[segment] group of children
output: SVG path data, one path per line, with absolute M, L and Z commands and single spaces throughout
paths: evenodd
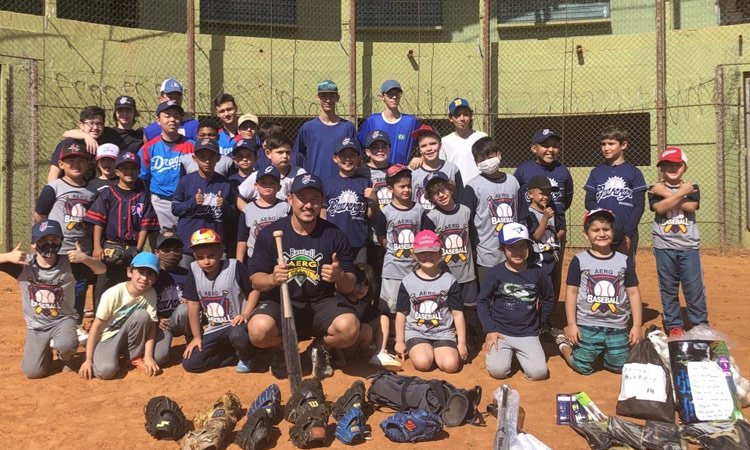
M 514 355 L 528 379 L 544 379 L 549 375 L 540 335 L 554 340 L 567 363 L 579 373 L 590 374 L 602 352 L 606 369 L 620 371 L 630 346 L 642 338 L 642 312 L 634 259 L 646 191 L 654 216 L 653 235 L 666 327 L 672 337 L 683 332 L 677 291 L 682 283 L 691 325 L 707 323 L 695 214 L 700 201 L 698 186 L 683 180 L 688 161 L 682 149 L 669 147 L 659 154 L 660 182 L 648 187 L 640 170 L 625 160 L 628 134 L 614 126 L 603 131 L 600 143 L 604 162 L 593 169 L 585 186 L 587 211 L 582 228 L 592 248 L 573 257 L 568 268 L 565 290 L 561 292 L 562 263 L 574 186 L 569 170 L 558 160 L 562 137 L 550 129 L 540 129 L 531 137 L 532 158 L 511 174 L 500 170 L 502 153 L 496 141 L 471 129 L 472 110 L 467 99 L 454 99 L 447 108 L 455 129 L 446 150 L 439 134 L 428 125 L 415 126 L 409 137 L 416 143 L 408 166 L 391 162 L 391 137 L 384 129 L 368 129 L 359 139 L 347 136 L 337 141 L 331 158 L 339 170 L 324 180 L 322 216 L 346 233 L 356 264 L 357 288 L 347 296 L 361 323 L 357 344 L 343 352 L 350 357 L 367 355 L 374 366 L 398 371 L 407 355 L 416 370 L 459 371 L 463 361 L 485 348 L 488 373 L 495 378 L 509 377 Z M 259 302 L 247 266 L 260 230 L 291 212 L 287 200 L 293 181 L 306 173 L 293 156 L 293 144 L 274 123 L 259 130 L 256 116 L 242 115 L 234 131 L 204 122 L 194 124 L 195 140 L 186 137 L 181 98 L 182 88 L 176 80 L 164 81 L 155 122 L 162 132 L 143 143 L 137 154 L 107 142 L 96 147 L 97 178 L 91 180 L 89 143 L 103 134 L 104 110 L 90 106 L 81 113 L 80 129 L 57 145 L 55 172 L 37 200 L 30 256 L 18 248 L 0 255 L 0 269 L 19 280 L 28 330 L 22 370 L 31 379 L 50 373 L 53 349 L 68 371 L 80 339 L 86 289 L 97 275 L 92 323 L 79 373 L 84 378 L 113 378 L 125 362 L 155 375 L 169 360 L 172 337 L 184 335 L 187 340 L 182 365 L 193 373 L 233 364 L 242 373 L 254 370 L 255 349 L 247 323 Z M 218 116 L 225 121 L 237 108 L 233 98 L 225 94 L 214 102 Z M 137 117 L 133 98 L 120 96 L 115 104 L 115 116 Z M 565 299 L 565 333 L 551 326 L 560 294 Z M 386 82 L 391 93 L 386 99 L 400 98 L 400 85 Z M 333 92 L 328 79 L 319 94 Z

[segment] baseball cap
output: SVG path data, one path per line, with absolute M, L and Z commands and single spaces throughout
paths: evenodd
M 189 248 L 193 248 L 201 245 L 216 244 L 221 244 L 222 242 L 221 237 L 213 229 L 207 228 L 202 228 L 197 230 L 191 235 Z
M 338 93 L 338 89 L 336 84 L 333 81 L 329 80 L 324 80 L 317 84 L 318 85 L 317 90 L 318 88 L 318 93 L 324 93 L 328 92 L 333 93 Z
M 106 143 L 98 146 L 96 154 L 96 158 L 97 161 L 103 158 L 110 158 L 116 160 L 119 154 L 120 150 L 118 146 L 114 144 L 110 143 Z
M 384 142 L 390 146 L 390 138 L 387 132 L 380 130 L 374 130 L 368 134 L 366 143 L 366 147 L 370 147 L 374 142 L 380 141 Z
M 220 154 L 220 149 L 217 141 L 209 138 L 205 138 L 196 142 L 194 149 L 194 153 L 200 150 L 208 150 L 217 154 Z
M 511 245 L 521 240 L 525 240 L 529 242 L 533 242 L 529 238 L 528 228 L 524 225 L 516 222 L 511 222 L 504 225 L 498 234 L 498 237 L 500 245 Z
M 234 143 L 232 151 L 233 156 L 237 150 L 244 148 L 249 150 L 253 152 L 257 152 L 258 145 L 256 139 L 241 139 Z
M 157 116 L 161 113 L 169 109 L 175 109 L 179 110 L 179 113 L 182 114 L 184 113 L 184 109 L 182 107 L 177 101 L 173 100 L 169 100 L 160 103 L 157 108 L 156 112 Z
M 140 252 L 131 260 L 130 266 L 136 268 L 147 268 L 152 270 L 158 274 L 160 272 L 159 263 L 158 257 L 154 253 L 150 252 Z
M 381 89 L 381 93 L 390 92 L 388 91 L 393 90 L 395 89 L 403 92 L 403 90 L 399 82 L 395 80 L 387 80 L 382 84 Z
M 158 249 L 162 247 L 166 243 L 172 243 L 175 245 L 179 245 L 182 249 L 183 243 L 179 236 L 175 233 L 171 231 L 167 231 L 158 235 L 156 241 L 156 248 Z
M 355 150 L 359 153 L 361 153 L 361 149 L 359 144 L 357 140 L 353 138 L 349 137 L 345 137 L 338 143 L 337 143 L 335 151 L 336 154 L 345 149 L 350 148 Z
M 450 181 L 450 179 L 444 172 L 440 171 L 433 171 L 435 172 L 431 172 L 425 177 L 424 181 L 424 185 L 426 189 L 432 182 L 434 182 L 440 180 Z
M 440 136 L 430 125 L 422 124 L 416 129 L 411 133 L 411 137 L 416 140 L 421 136 L 426 135 L 431 135 L 436 136 L 440 140 Z
M 410 168 L 404 165 L 400 164 L 393 164 L 388 168 L 386 172 L 387 178 L 391 178 L 394 177 L 403 172 L 407 172 L 408 171 L 411 175 L 411 171 L 412 172 Z
M 259 120 L 257 116 L 252 114 L 247 113 L 249 114 L 244 114 L 238 118 L 238 127 L 244 123 L 245 122 L 249 121 L 253 123 L 257 126 L 259 125 Z
M 469 111 L 473 111 L 467 99 L 460 98 L 456 97 L 450 102 L 448 106 L 449 115 L 454 115 L 456 110 L 461 107 L 466 107 Z
M 532 177 L 529 181 L 527 185 L 527 190 L 533 189 L 535 188 L 543 190 L 550 190 L 554 192 L 558 192 L 560 190 L 559 186 L 553 186 L 549 179 L 545 176 L 541 175 L 537 175 Z
M 140 167 L 140 160 L 138 156 L 131 152 L 126 151 L 119 154 L 116 160 L 115 167 L 119 167 L 122 163 L 133 163 Z
M 442 247 L 439 238 L 436 233 L 430 230 L 422 230 L 415 235 L 413 249 L 413 253 L 432 252 L 440 251 Z
M 538 144 L 544 141 L 550 137 L 556 137 L 561 140 L 562 138 L 558 133 L 553 130 L 549 128 L 542 128 L 544 129 L 539 129 L 535 131 L 532 137 L 532 144 Z
M 598 216 L 604 216 L 608 218 L 613 224 L 615 220 L 615 216 L 612 211 L 608 209 L 599 208 L 587 211 L 584 216 L 584 226 L 594 220 Z
M 50 235 L 55 235 L 63 237 L 62 229 L 60 223 L 54 220 L 46 220 L 34 224 L 32 228 L 31 237 L 33 243 L 37 242 L 44 237 Z
M 66 138 L 61 142 L 60 147 L 61 147 L 60 160 L 70 156 L 82 155 L 87 156 L 88 154 L 86 150 L 84 141 L 76 139 Z
M 135 109 L 136 107 L 136 102 L 134 98 L 129 96 L 121 96 L 117 97 L 114 104 L 114 108 L 115 110 L 122 107 L 131 107 Z
M 323 184 L 321 178 L 316 175 L 312 174 L 303 174 L 295 177 L 291 185 L 289 192 L 293 194 L 298 192 L 306 188 L 314 188 L 318 190 L 322 193 L 323 191 Z
M 182 84 L 176 79 L 171 78 L 163 81 L 160 88 L 160 92 L 165 93 L 165 94 L 174 92 L 185 93 Z
M 663 162 L 683 163 L 687 164 L 687 156 L 681 148 L 677 147 L 667 147 L 664 151 L 659 154 L 658 159 L 657 166 Z
M 357 285 L 366 281 L 366 276 L 365 272 L 361 269 L 359 267 L 355 266 L 354 271 L 356 282 Z
M 256 181 L 257 181 L 264 177 L 268 176 L 274 178 L 278 182 L 280 182 L 280 172 L 274 165 L 268 166 L 260 172 L 257 173 Z

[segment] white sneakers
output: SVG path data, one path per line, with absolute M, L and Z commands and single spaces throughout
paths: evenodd
M 370 358 L 369 363 L 370 365 L 384 369 L 394 371 L 402 371 L 401 361 L 395 356 L 390 354 L 384 350 L 375 354 Z

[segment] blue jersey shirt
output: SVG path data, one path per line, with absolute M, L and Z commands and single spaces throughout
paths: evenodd
M 117 186 L 107 186 L 100 190 L 98 195 L 92 206 L 86 212 L 85 222 L 95 225 L 101 225 L 104 229 L 104 239 L 122 241 L 137 241 L 140 230 L 153 231 L 159 231 L 158 221 L 151 204 L 150 197 L 141 183 L 136 183 L 136 188 L 132 190 L 125 190 Z
M 324 181 L 324 192 L 323 207 L 326 211 L 326 219 L 338 227 L 348 236 L 350 245 L 355 248 L 363 247 L 366 243 L 368 230 L 367 212 L 369 201 L 364 195 L 364 191 L 367 187 L 371 187 L 371 180 L 361 175 L 356 173 L 350 177 L 344 177 L 338 174 Z
M 412 131 L 418 128 L 420 124 L 416 116 L 408 114 L 402 114 L 398 121 L 394 123 L 386 122 L 381 113 L 376 113 L 369 116 L 362 124 L 359 130 L 357 137 L 363 148 L 365 147 L 368 134 L 374 130 L 381 130 L 387 132 L 390 138 L 391 150 L 389 161 L 391 163 L 408 164 L 414 145 L 411 135 Z
M 194 151 L 194 142 L 181 136 L 175 143 L 167 143 L 160 135 L 145 144 L 138 153 L 141 163 L 139 178 L 143 179 L 147 184 L 151 193 L 164 197 L 172 197 L 183 172 L 181 161 L 182 155 L 191 155 Z
M 584 186 L 586 192 L 585 205 L 587 210 L 602 208 L 611 210 L 615 216 L 615 228 L 616 236 L 624 234 L 630 237 L 638 236 L 638 224 L 644 212 L 645 204 L 645 192 L 647 188 L 643 174 L 639 169 L 628 162 L 617 165 L 611 165 L 603 163 L 592 169 L 588 180 Z
M 332 158 L 337 144 L 347 137 L 356 138 L 356 129 L 350 121 L 342 119 L 337 123 L 332 125 L 326 125 L 317 117 L 302 124 L 292 151 L 305 155 L 306 163 L 303 167 L 308 172 L 316 175 L 325 180 L 336 175 L 339 169 Z
M 233 146 L 236 141 L 236 135 L 230 135 L 228 131 L 221 129 L 218 134 L 218 142 L 220 149 L 220 154 L 231 157 Z
M 530 160 L 522 163 L 518 166 L 514 174 L 520 186 L 519 193 L 519 211 L 526 211 L 529 206 L 525 193 L 526 193 L 528 182 L 533 176 L 543 176 L 549 179 L 552 186 L 556 186 L 561 189 L 557 192 L 552 192 L 552 199 L 557 213 L 555 217 L 557 229 L 567 229 L 566 222 L 566 210 L 571 207 L 574 190 L 573 179 L 571 174 L 566 165 L 556 161 L 549 165 L 542 165 L 536 160 Z
M 197 140 L 197 131 L 199 122 L 195 119 L 189 119 L 185 121 L 182 121 L 178 129 L 178 133 L 192 140 Z M 156 122 L 152 122 L 143 129 L 143 133 L 147 142 L 161 135 L 161 126 Z

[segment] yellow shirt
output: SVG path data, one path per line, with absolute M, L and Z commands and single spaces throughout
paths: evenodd
M 155 290 L 151 287 L 141 295 L 136 297 L 131 296 L 127 289 L 127 282 L 122 282 L 105 291 L 102 296 L 96 312 L 96 318 L 100 319 L 105 324 L 102 332 L 100 341 L 105 341 L 114 336 L 122 327 L 133 312 L 139 309 L 146 309 L 152 321 L 157 322 L 158 321 L 156 308 L 157 298 Z

